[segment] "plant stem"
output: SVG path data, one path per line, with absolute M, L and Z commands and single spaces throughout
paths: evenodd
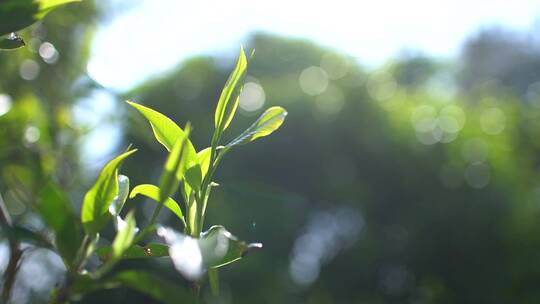
M 154 225 L 156 221 L 162 207 L 164 203 L 160 201 L 154 210 L 149 223 L 148 226 L 150 226 Z
M 20 242 L 17 240 L 10 237 L 9 239 L 10 255 L 9 261 L 6 270 L 4 274 L 4 284 L 2 292 L 2 303 L 8 303 L 10 298 L 12 289 L 15 282 L 16 276 L 20 265 L 20 261 L 23 253 L 20 247 Z M 0 194 L 0 222 L 4 225 L 11 227 L 13 226 L 12 220 L 8 212 L 2 197 Z

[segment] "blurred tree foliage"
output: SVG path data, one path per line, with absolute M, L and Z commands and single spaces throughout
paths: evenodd
M 227 180 L 218 191 L 208 223 L 222 222 L 245 238 L 261 239 L 266 249 L 223 274 L 227 292 L 223 299 L 233 303 L 411 303 L 491 303 L 536 301 L 540 295 L 531 285 L 539 276 L 538 263 L 532 258 L 540 249 L 540 238 L 533 232 L 539 230 L 538 201 L 538 97 L 531 103 L 521 103 L 523 89 L 515 92 L 511 73 L 521 73 L 519 68 L 484 72 L 476 77 L 478 60 L 470 58 L 472 52 L 481 58 L 490 52 L 502 66 L 506 52 L 519 52 L 521 43 L 509 43 L 506 50 L 494 47 L 480 48 L 484 35 L 468 42 L 463 51 L 465 75 L 450 63 L 441 63 L 421 55 L 404 56 L 379 70 L 367 72 L 344 55 L 304 42 L 260 34 L 252 36 L 247 48 L 256 50 L 247 79 L 264 88 L 266 105 L 285 105 L 289 111 L 288 122 L 278 135 L 251 148 L 261 150 L 229 157 L 224 161 L 223 180 Z M 166 113 L 172 113 L 179 122 L 190 116 L 201 123 L 194 126 L 193 139 L 210 134 L 212 108 L 219 86 L 224 82 L 227 70 L 212 58 L 190 59 L 168 74 L 142 85 L 126 95 Z M 318 247 L 302 238 L 313 225 L 322 231 L 357 229 L 361 231 L 353 246 L 343 250 L 333 259 L 305 253 L 304 270 L 293 262 L 302 250 L 316 252 Z M 139 152 L 140 161 L 162 163 L 164 155 L 151 143 L 151 133 L 138 130 L 139 118 L 129 116 L 125 140 L 152 153 Z M 328 83 L 325 91 L 316 97 L 307 95 L 299 84 L 299 75 L 310 65 L 326 69 Z M 351 227 L 337 216 L 329 222 L 328 215 L 343 208 L 361 215 L 356 221 L 364 225 Z M 311 268 L 317 272 L 315 281 L 294 280 L 294 270 L 307 277 Z M 538 80 L 528 70 L 518 87 L 525 88 Z M 539 53 L 530 49 L 531 57 L 515 56 L 531 66 Z M 310 235 L 315 243 L 325 246 L 325 233 Z M 484 87 L 485 79 L 500 79 L 503 85 Z M 256 113 L 241 110 L 246 123 Z M 149 172 L 139 172 L 140 183 L 149 179 Z M 494 31 L 493 40 L 506 40 L 506 36 Z M 342 62 L 346 62 L 346 73 L 339 73 Z M 328 249 L 339 251 L 339 241 Z M 139 167 L 131 165 L 127 170 L 134 173 Z M 249 195 L 237 190 L 247 187 Z M 232 129 L 243 124 L 240 120 Z M 468 90 L 473 85 L 479 89 Z
M 540 278 L 539 204 L 540 124 L 539 50 L 537 43 L 524 35 L 497 30 L 484 30 L 467 42 L 457 65 L 414 54 L 400 58 L 375 71 L 368 71 L 347 56 L 305 41 L 285 39 L 264 34 L 252 35 L 245 48 L 255 50 L 247 81 L 264 88 L 265 106 L 282 105 L 289 110 L 289 119 L 277 135 L 253 145 L 248 153 L 239 152 L 226 157 L 218 180 L 227 180 L 215 192 L 207 223 L 222 223 L 243 239 L 263 241 L 265 249 L 222 271 L 222 303 L 537 303 L 540 297 L 536 284 Z M 11 100 L 11 109 L 0 117 L 0 190 L 17 223 L 39 230 L 31 211 L 32 201 L 46 180 L 56 180 L 76 198 L 82 198 L 83 190 L 79 164 L 79 142 L 84 130 L 71 117 L 73 104 L 95 87 L 85 75 L 91 33 L 98 13 L 92 2 L 86 1 L 76 7 L 66 7 L 22 34 L 30 46 L 16 52 L 0 52 L 0 97 Z M 194 120 L 193 142 L 197 145 L 212 132 L 214 106 L 230 68 L 222 65 L 219 58 L 199 57 L 188 60 L 159 78 L 153 79 L 122 96 L 153 107 L 178 121 Z M 131 112 L 124 118 L 125 143 L 140 148 L 133 161 L 124 165 L 134 185 L 156 180 L 166 155 L 154 141 L 142 118 Z M 115 302 L 152 303 L 150 299 L 124 288 L 91 294 L 83 303 Z M 241 132 L 260 112 L 245 105 L 231 127 L 231 135 Z M 52 44 L 59 55 L 57 62 L 47 63 L 38 52 L 44 41 Z M 159 270 L 165 277 L 181 279 L 170 264 L 159 262 L 142 266 Z M 305 86 L 326 87 L 322 92 L 307 95 Z M 307 75 L 303 86 L 298 82 L 304 71 Z M 44 301 L 40 293 L 29 302 Z M 306 72 L 308 67 L 315 67 L 316 76 Z M 128 261 L 118 268 L 134 267 Z M 138 216 L 148 216 L 142 209 Z

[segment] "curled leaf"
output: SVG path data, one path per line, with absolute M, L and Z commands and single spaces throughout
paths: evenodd
M 199 280 L 206 271 L 211 268 L 218 268 L 234 262 L 242 258 L 249 250 L 262 247 L 261 243 L 254 243 L 250 244 L 240 241 L 222 226 L 213 226 L 207 231 L 201 234 L 201 237 L 197 239 L 178 232 L 170 228 L 162 227 L 158 228 L 158 235 L 164 238 L 169 247 L 169 254 L 176 269 L 185 277 L 190 280 Z

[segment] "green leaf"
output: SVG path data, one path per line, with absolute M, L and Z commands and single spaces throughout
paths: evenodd
M 162 227 L 158 229 L 158 235 L 164 238 L 169 247 L 169 254 L 177 270 L 188 279 L 192 280 L 196 280 L 200 279 L 203 273 L 210 268 L 218 268 L 234 262 L 242 258 L 249 250 L 262 247 L 261 243 L 254 243 L 250 244 L 240 241 L 222 226 L 213 226 L 206 232 L 201 234 L 201 237 L 197 239 L 172 230 L 174 229 Z
M 79 2 L 82 0 L 4 0 L 0 2 L 0 36 L 15 32 L 29 26 L 44 17 L 48 13 L 54 9 L 71 2 Z
M 136 225 L 133 211 L 128 213 L 125 222 L 125 226 L 118 230 L 117 234 L 113 242 L 112 247 L 112 258 L 116 260 L 121 258 L 126 250 L 131 247 L 135 236 L 136 230 Z
M 185 180 L 191 188 L 197 192 L 201 189 L 200 188 L 202 181 L 203 176 L 202 173 L 201 165 L 198 163 L 194 164 L 196 165 L 191 166 L 186 170 L 185 175 Z
M 60 254 L 66 264 L 70 265 L 75 258 L 79 247 L 82 242 L 82 229 L 73 211 L 72 206 L 66 195 L 55 185 L 51 183 L 43 188 L 39 194 L 39 199 L 36 208 L 46 224 L 54 230 L 54 240 Z
M 138 259 L 142 258 L 163 257 L 170 255 L 168 254 L 169 246 L 158 243 L 150 243 L 145 246 L 133 245 L 129 248 L 125 250 L 122 256 L 122 259 Z M 96 251 L 97 256 L 103 261 L 109 260 L 112 256 L 112 246 L 106 246 L 98 249 Z
M 11 34 L 5 37 L 0 37 L 0 50 L 11 50 L 20 48 L 25 46 L 25 43 L 23 39 L 14 33 L 11 33 Z
M 170 152 L 165 164 L 163 172 L 160 178 L 160 182 L 159 186 L 160 190 L 160 202 L 164 202 L 169 197 L 175 193 L 180 183 L 184 177 L 184 174 L 187 169 L 187 159 L 185 149 L 186 144 L 190 131 L 190 127 L 188 123 L 186 130 L 183 135 L 179 137 Z
M 108 280 L 108 283 L 118 283 L 145 294 L 157 300 L 167 304 L 190 303 L 198 303 L 196 299 L 188 289 L 184 289 L 182 285 L 176 284 L 162 278 L 162 276 L 159 276 L 140 270 L 132 271 L 124 271 L 116 274 Z
M 237 87 L 240 81 L 246 73 L 247 67 L 247 60 L 243 48 L 241 48 L 239 57 L 235 68 L 229 77 L 221 93 L 215 113 L 215 124 L 216 132 L 220 133 L 227 128 L 233 118 L 238 105 L 240 88 Z M 234 95 L 238 93 L 238 96 Z
M 160 199 L 160 190 L 157 186 L 149 184 L 143 184 L 135 187 L 131 192 L 129 197 L 132 199 L 133 198 L 140 194 L 152 199 L 159 203 Z M 182 211 L 178 203 L 171 198 L 169 196 L 163 203 L 165 207 L 174 213 L 183 223 L 185 226 L 185 219 Z
M 170 152 L 179 137 L 185 137 L 185 132 L 174 122 L 166 116 L 152 109 L 131 101 L 125 101 L 130 105 L 140 112 L 148 121 L 152 128 L 154 135 L 158 142 L 162 144 Z M 193 159 L 196 154 L 196 150 L 190 140 L 188 139 L 186 146 L 189 159 Z
M 118 182 L 119 188 L 118 194 L 114 199 L 109 208 L 109 212 L 114 216 L 119 216 L 122 209 L 128 197 L 129 193 L 129 179 L 127 176 L 119 174 L 118 178 Z
M 118 156 L 105 165 L 92 188 L 87 192 L 84 198 L 81 213 L 81 220 L 84 226 L 86 233 L 91 234 L 97 233 L 106 223 L 110 216 L 108 212 L 109 207 L 119 192 L 118 175 L 118 171 L 117 169 L 121 162 L 136 151 L 136 149 L 124 153 Z
M 236 138 L 229 143 L 226 147 L 229 148 L 233 146 L 245 144 L 251 142 L 260 137 L 266 136 L 272 133 L 280 127 L 284 121 L 287 114 L 286 110 L 281 107 L 271 107 L 264 112 L 252 125 Z
M 211 146 L 207 148 L 202 150 L 197 153 L 197 158 L 200 165 L 202 177 L 204 178 L 209 170 L 211 153 Z

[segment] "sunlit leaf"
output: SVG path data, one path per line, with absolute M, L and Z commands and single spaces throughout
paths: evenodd
M 233 118 L 238 105 L 239 97 L 239 89 L 238 85 L 246 72 L 247 66 L 247 60 L 243 48 L 241 48 L 239 57 L 235 68 L 229 77 L 221 93 L 215 113 L 215 127 L 217 132 L 221 132 L 227 128 Z
M 143 195 L 159 203 L 160 199 L 160 190 L 157 186 L 149 184 L 144 184 L 136 186 L 130 193 L 130 198 L 134 198 L 139 194 Z M 185 219 L 182 211 L 178 203 L 171 198 L 169 196 L 163 203 L 165 207 L 171 211 L 185 224 Z
M 207 148 L 202 150 L 197 153 L 197 158 L 200 165 L 202 177 L 204 178 L 206 175 L 209 169 L 211 153 L 211 146 Z
M 123 259 L 134 259 L 158 257 L 164 257 L 169 255 L 169 246 L 164 244 L 154 243 L 150 243 L 144 246 L 132 245 L 129 249 L 125 250 L 122 256 Z M 100 248 L 96 250 L 96 253 L 101 260 L 106 261 L 112 257 L 112 246 L 106 246 Z
M 271 107 L 264 112 L 252 125 L 236 138 L 229 143 L 226 147 L 232 147 L 232 146 L 245 144 L 251 142 L 260 137 L 266 136 L 270 134 L 279 128 L 282 124 L 287 114 L 286 110 L 281 107 Z
M 82 229 L 72 209 L 72 206 L 66 195 L 55 184 L 49 184 L 41 190 L 36 208 L 44 221 L 55 232 L 55 243 L 61 256 L 67 264 L 71 264 L 75 257 L 78 249 L 82 241 Z
M 210 268 L 218 268 L 236 261 L 242 258 L 250 249 L 257 248 L 261 248 L 263 244 L 257 243 L 248 244 L 238 239 L 221 226 L 213 226 L 198 239 L 180 233 L 170 228 L 161 227 L 158 231 L 158 235 L 164 238 L 169 247 L 169 254 L 175 267 L 183 276 L 190 280 L 199 280 L 204 272 Z
M 152 109 L 131 101 L 125 101 L 130 105 L 140 112 L 148 121 L 152 128 L 154 135 L 158 142 L 162 144 L 170 152 L 179 137 L 183 137 L 185 133 L 176 123 L 166 116 Z M 195 157 L 196 151 L 189 138 L 186 143 L 187 155 L 190 159 Z
M 124 159 L 134 153 L 137 150 L 131 150 L 118 156 L 106 164 L 99 175 L 97 180 L 90 190 L 86 194 L 84 198 L 81 213 L 81 220 L 87 233 L 94 234 L 98 232 L 105 224 L 110 217 L 108 210 L 115 197 L 117 196 L 119 191 L 118 176 L 118 172 L 117 168 Z
M 119 229 L 115 238 L 112 245 L 112 258 L 117 259 L 121 258 L 126 250 L 131 247 L 136 231 L 136 225 L 133 211 L 128 213 L 126 218 L 124 227 Z
M 15 32 L 31 25 L 42 18 L 48 13 L 54 9 L 68 3 L 75 2 L 79 2 L 82 0 L 4 0 L 0 2 L 0 36 Z
M 186 144 L 190 131 L 189 123 L 184 134 L 179 137 L 171 150 L 165 164 L 163 172 L 160 178 L 159 189 L 160 187 L 160 197 L 159 201 L 162 202 L 175 193 L 180 183 L 184 177 L 184 173 L 188 169 L 186 164 L 187 160 L 185 149 Z
M 3 37 L 0 37 L 0 50 L 11 50 L 23 47 L 25 44 L 24 40 L 19 36 L 14 33 L 12 33 L 7 36 Z

